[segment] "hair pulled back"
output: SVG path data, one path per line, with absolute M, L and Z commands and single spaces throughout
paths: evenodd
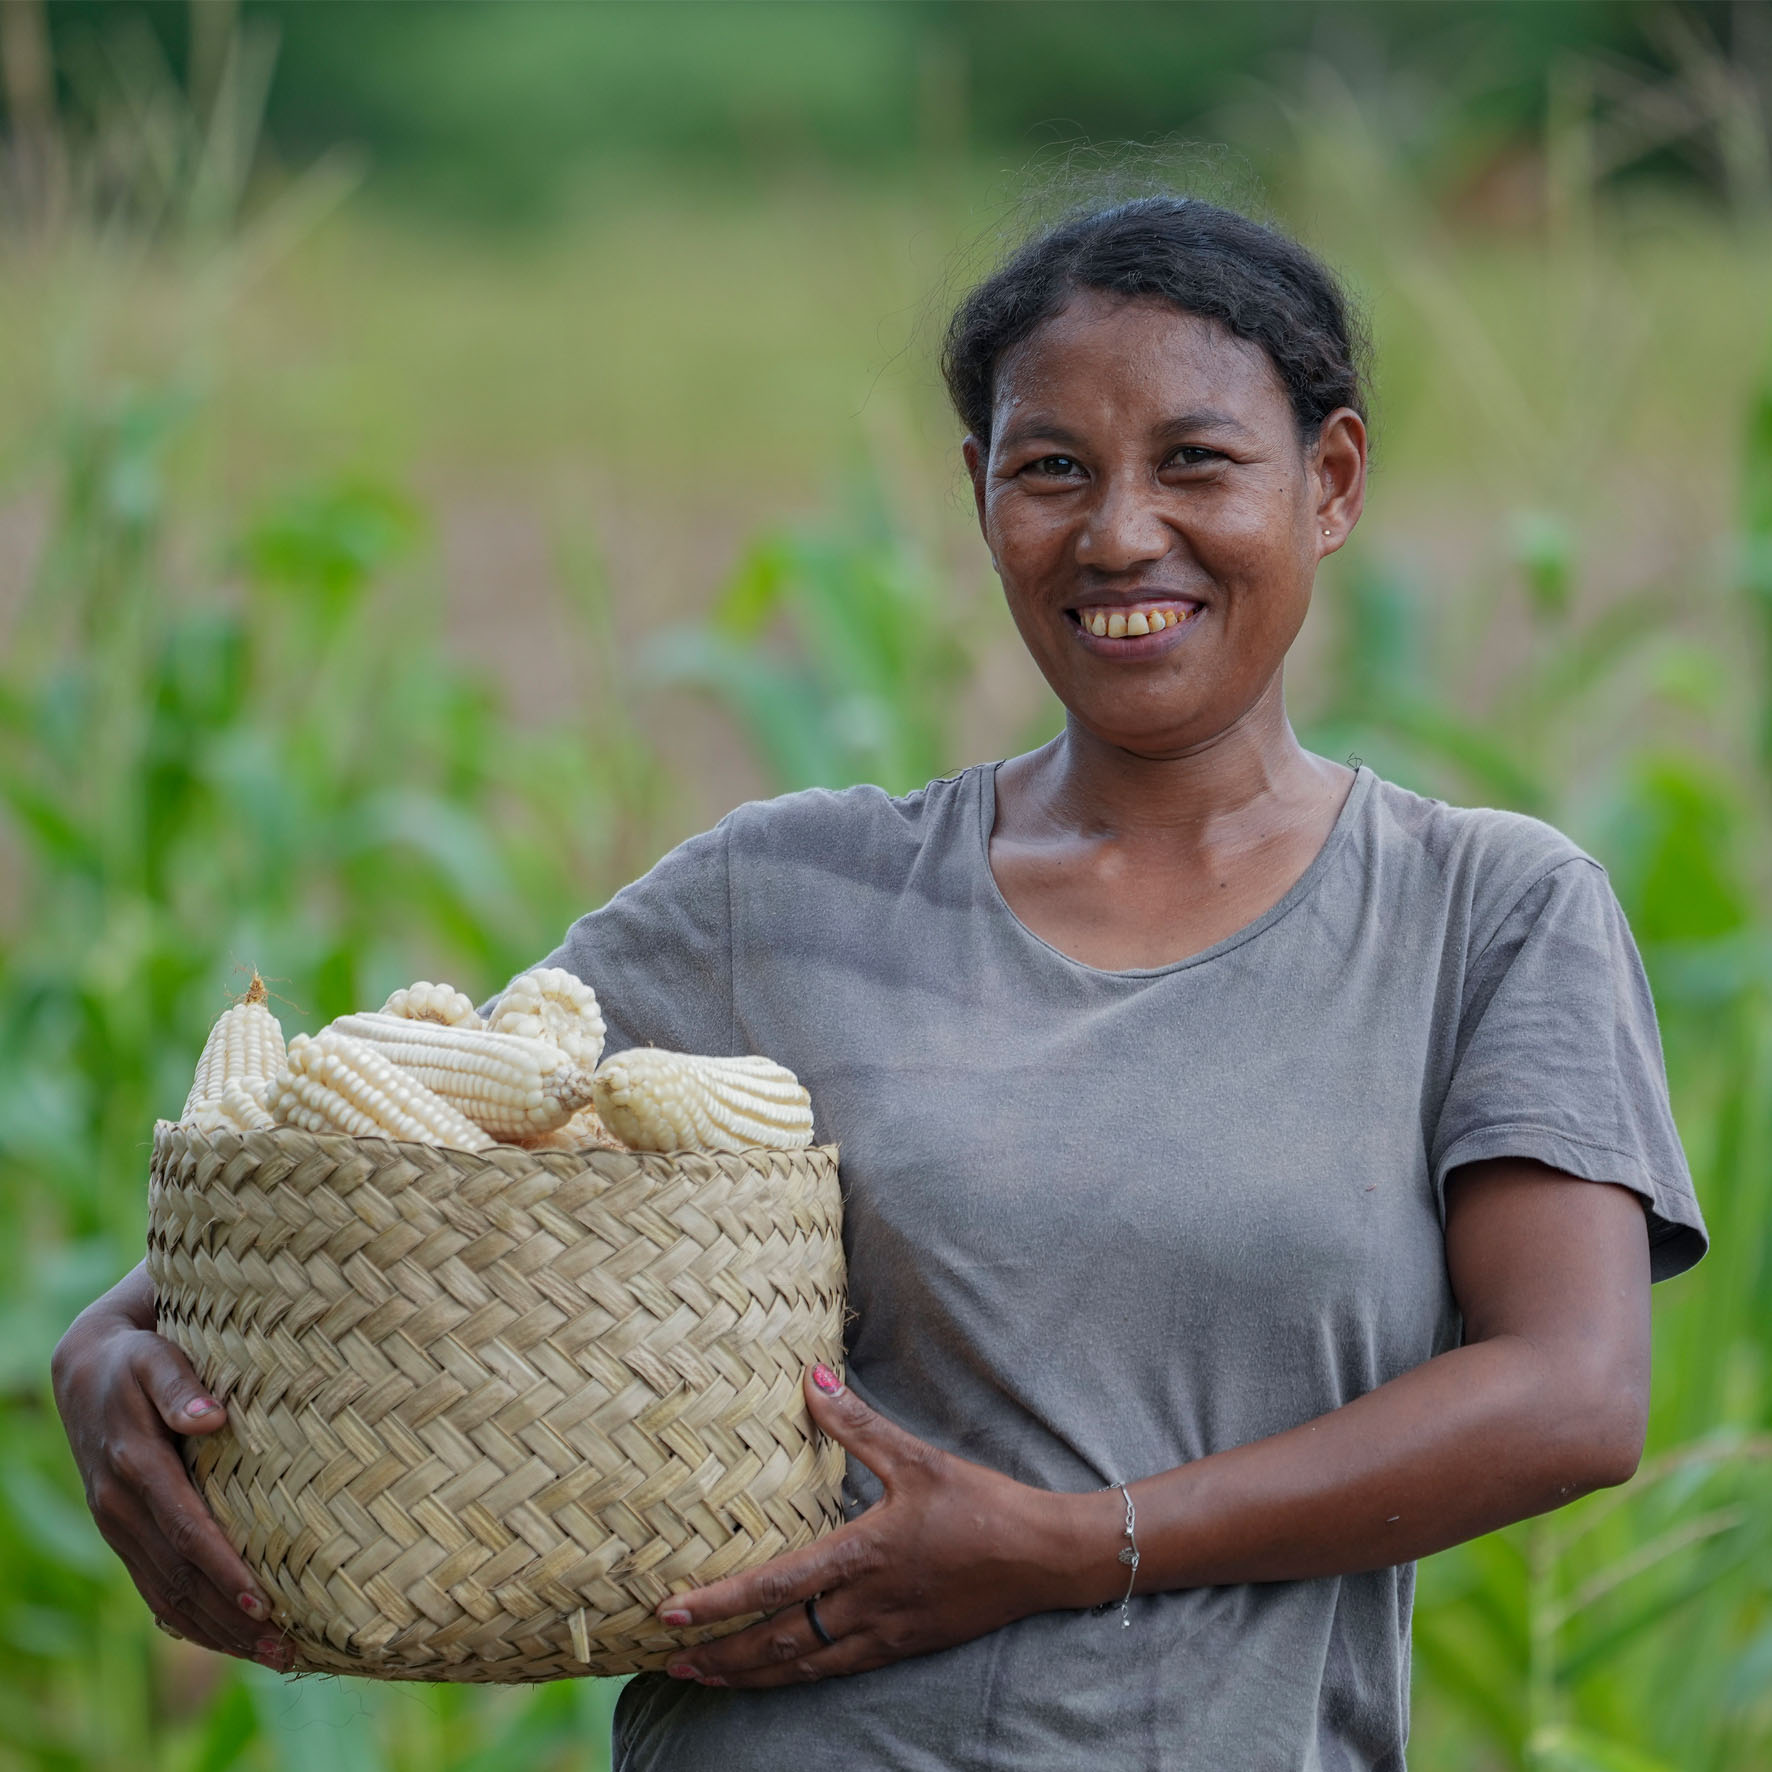
M 1314 441 L 1329 413 L 1344 406 L 1366 416 L 1365 337 L 1336 278 L 1315 256 L 1285 234 L 1232 210 L 1198 199 L 1165 193 L 1075 211 L 1028 241 L 965 297 L 948 323 L 941 366 L 952 404 L 970 434 L 989 443 L 996 372 L 1002 357 L 1084 290 L 1160 300 L 1186 313 L 1213 320 L 1264 350 L 1287 394 L 1302 438 Z

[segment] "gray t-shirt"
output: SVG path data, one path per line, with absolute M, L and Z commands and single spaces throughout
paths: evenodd
M 576 925 L 552 959 L 595 985 L 614 1051 L 632 1043 L 777 1058 L 809 1085 L 821 1139 L 841 1143 L 851 1309 L 848 1373 L 857 1393 L 917 1435 L 1028 1483 L 1071 1492 L 1139 1479 L 1314 1419 L 1459 1343 L 1444 1254 L 1442 1185 L 1452 1167 L 1484 1157 L 1520 1155 L 1642 1195 L 1658 1279 L 1696 1262 L 1706 1237 L 1671 1117 L 1651 999 L 1630 935 L 1601 868 L 1550 827 L 1513 814 L 1448 808 L 1360 772 L 1324 849 L 1281 902 L 1236 934 L 1176 965 L 1111 973 L 1072 960 L 1025 929 L 999 894 L 988 864 L 995 768 L 981 765 L 897 800 L 871 787 L 744 805 Z M 616 1720 L 617 1772 L 767 1772 L 827 1766 L 885 1771 L 1326 1772 L 1404 1766 L 1413 1565 L 1346 1577 L 1177 1591 L 1134 1600 L 1131 1626 L 1083 1611 L 1038 1615 L 965 1645 L 859 1676 L 769 1692 L 718 1691 L 648 1675 L 627 1687 Z M 851 1465 L 852 1509 L 878 1498 L 873 1478 Z

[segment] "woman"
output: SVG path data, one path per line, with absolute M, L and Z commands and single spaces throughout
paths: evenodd
M 1065 732 L 1041 750 L 893 799 L 867 788 L 745 806 L 576 925 L 553 959 L 596 983 L 616 1043 L 769 1054 L 800 1072 L 843 1159 L 853 1309 L 847 1383 L 821 1366 L 806 1381 L 813 1415 L 851 1451 L 850 1523 L 818 1544 L 660 1607 L 674 1627 L 765 1609 L 772 1616 L 627 1687 L 616 1722 L 620 1768 L 1401 1768 L 1414 1558 L 1631 1475 L 1648 1405 L 1648 1284 L 1699 1259 L 1705 1235 L 1669 1112 L 1651 1003 L 1633 944 L 1600 868 L 1554 830 L 1515 815 L 1453 810 L 1301 750 L 1285 717 L 1281 666 L 1306 614 L 1317 562 L 1344 542 L 1361 513 L 1367 460 L 1361 377 L 1343 300 L 1321 265 L 1275 232 L 1207 204 L 1156 197 L 1076 216 L 1031 242 L 962 304 L 945 352 L 982 531 L 1022 638 L 1068 711 Z M 251 1654 L 265 1602 L 186 1486 L 167 1434 L 209 1431 L 223 1416 L 176 1352 L 152 1335 L 150 1293 L 139 1272 L 80 1318 L 58 1353 L 58 1392 L 98 1519 L 161 1619 L 210 1646 Z

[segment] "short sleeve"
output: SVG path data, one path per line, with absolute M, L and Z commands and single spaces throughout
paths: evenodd
M 1495 1157 L 1529 1157 L 1580 1178 L 1628 1186 L 1646 1202 L 1653 1279 L 1666 1279 L 1696 1264 L 1709 1242 L 1672 1115 L 1652 997 L 1634 940 L 1602 868 L 1579 855 L 1554 866 L 1524 892 L 1467 968 L 1452 1070 L 1430 1146 L 1434 1184 L 1443 1209 L 1446 1177 L 1461 1164 Z
M 744 1050 L 736 1040 L 731 961 L 732 929 L 728 855 L 729 827 L 726 821 L 669 852 L 645 876 L 622 889 L 601 908 L 578 919 L 542 965 L 561 967 L 592 985 L 607 1025 L 607 1052 L 649 1044 L 680 1051 L 732 1056 Z

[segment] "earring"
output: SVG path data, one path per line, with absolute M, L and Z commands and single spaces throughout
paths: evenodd
M 1325 528 L 1322 533 L 1325 537 L 1329 537 L 1332 533 L 1330 529 Z

